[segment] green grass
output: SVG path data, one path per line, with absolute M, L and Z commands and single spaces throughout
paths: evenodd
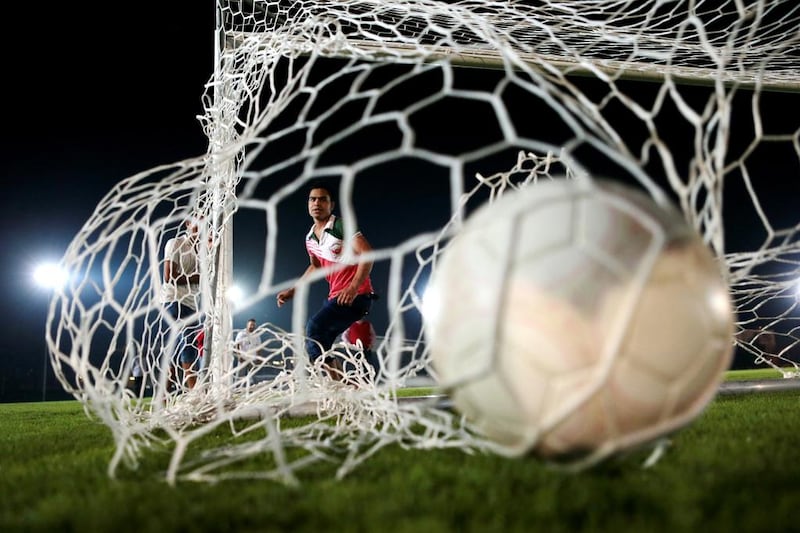
M 757 369 L 737 370 L 726 372 L 725 379 L 727 381 L 763 380 L 774 379 L 778 379 L 782 378 L 782 374 L 778 371 L 772 368 L 761 368 Z M 795 368 L 787 368 L 786 370 L 793 372 Z
M 301 473 L 301 487 L 291 488 L 269 481 L 228 481 L 212 484 L 182 482 L 172 488 L 162 480 L 168 454 L 156 451 L 146 454 L 138 471 L 121 470 L 118 479 L 110 479 L 105 472 L 114 448 L 109 428 L 86 417 L 78 402 L 0 404 L 0 531 L 374 531 L 378 532 L 511 531 L 708 532 L 797 530 L 797 512 L 800 505 L 800 464 L 797 460 L 800 391 L 787 391 L 718 397 L 692 425 L 675 435 L 664 457 L 651 468 L 642 468 L 642 451 L 574 475 L 551 468 L 532 458 L 510 459 L 492 455 L 468 455 L 458 450 L 414 451 L 389 446 L 341 481 L 332 478 L 335 465 L 315 467 Z M 735 375 L 730 379 L 757 379 Z

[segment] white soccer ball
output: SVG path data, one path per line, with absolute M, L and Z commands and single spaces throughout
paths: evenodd
M 529 185 L 477 210 L 447 245 L 426 289 L 423 317 L 435 375 L 457 409 L 504 454 L 515 456 L 530 453 L 554 462 L 591 463 L 619 452 L 650 443 L 692 422 L 714 396 L 733 355 L 733 313 L 729 292 L 717 262 L 702 240 L 674 207 L 660 205 L 637 189 L 605 181 L 559 179 Z

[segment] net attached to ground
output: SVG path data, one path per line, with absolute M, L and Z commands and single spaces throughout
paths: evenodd
M 567 1 L 563 2 L 305 1 L 218 1 L 215 72 L 205 89 L 202 125 L 209 139 L 208 153 L 128 177 L 110 191 L 70 245 L 62 261 L 72 278 L 53 298 L 46 332 L 52 363 L 61 384 L 112 430 L 117 450 L 108 470 L 135 465 L 151 448 L 171 450 L 166 479 L 210 481 L 233 478 L 267 478 L 295 484 L 312 463 L 335 461 L 341 478 L 384 447 L 494 449 L 438 397 L 407 400 L 399 392 L 411 386 L 436 384 L 421 315 L 425 285 L 447 243 L 473 209 L 510 191 L 555 178 L 607 177 L 640 187 L 659 201 L 675 202 L 720 260 L 736 308 L 739 334 L 734 340 L 756 365 L 770 365 L 791 377 L 797 370 L 798 221 L 787 200 L 796 197 L 800 172 L 800 125 L 796 113 L 800 83 L 800 5 L 793 1 Z M 361 351 L 340 343 L 332 349 L 348 362 L 346 386 L 304 356 L 304 325 L 316 305 L 320 276 L 299 284 L 285 327 L 258 319 L 259 347 L 252 358 L 236 350 L 234 316 L 274 305 L 276 293 L 296 284 L 300 271 L 286 267 L 290 254 L 302 256 L 301 239 L 309 224 L 305 208 L 306 186 L 317 177 L 335 180 L 339 186 L 337 206 L 350 232 L 361 228 L 372 243 L 373 279 L 380 296 L 369 315 L 382 324 L 373 365 L 365 365 Z M 199 307 L 191 319 L 204 334 L 202 364 L 191 389 L 173 356 L 182 346 L 181 325 L 165 311 L 162 300 L 164 249 L 189 220 L 199 221 Z M 258 285 L 235 310 L 228 296 L 237 270 L 251 268 Z M 613 444 L 590 458 L 590 463 L 614 452 Z

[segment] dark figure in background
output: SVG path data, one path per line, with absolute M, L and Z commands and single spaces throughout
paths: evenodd
M 179 334 L 177 358 L 185 378 L 180 385 L 191 388 L 195 385 L 196 367 L 199 361 L 199 354 L 196 343 L 196 338 L 200 330 L 200 324 L 196 317 L 199 306 L 200 289 L 199 232 L 199 220 L 190 219 L 185 222 L 185 231 L 167 242 L 164 249 L 162 297 L 164 304 L 175 321 Z M 178 383 L 176 363 L 171 360 L 168 388 Z

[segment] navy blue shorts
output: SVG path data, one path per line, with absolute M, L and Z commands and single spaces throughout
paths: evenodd
M 315 361 L 322 353 L 330 349 L 338 337 L 352 324 L 363 317 L 370 311 L 374 297 L 372 294 L 358 294 L 351 305 L 341 305 L 337 303 L 336 298 L 326 300 L 321 309 L 308 320 L 306 327 L 306 350 L 311 362 Z

